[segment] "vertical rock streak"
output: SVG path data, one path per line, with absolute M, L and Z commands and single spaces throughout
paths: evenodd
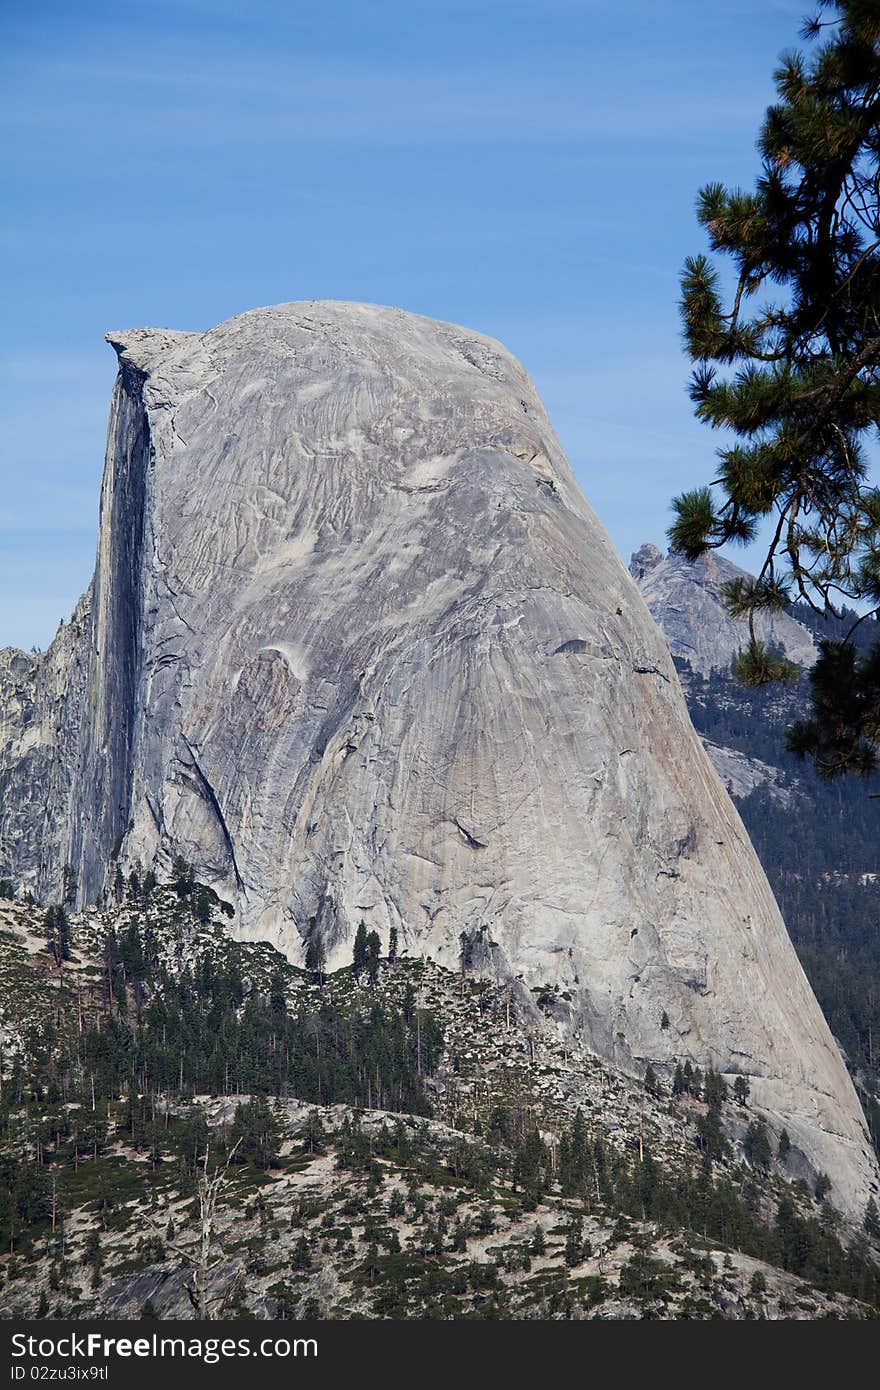
M 85 716 L 72 793 L 66 859 L 77 873 L 79 901 L 93 901 L 105 885 L 113 858 L 117 855 L 130 822 L 134 743 L 141 671 L 143 607 L 143 553 L 148 469 L 150 465 L 150 433 L 142 396 L 145 375 L 130 364 L 122 362 L 113 395 L 100 512 L 99 546 L 92 591 L 90 665 Z

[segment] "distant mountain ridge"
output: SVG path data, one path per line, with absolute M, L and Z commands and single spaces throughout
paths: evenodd
M 748 633 L 746 621 L 732 619 L 723 604 L 722 587 L 733 579 L 749 577 L 746 572 L 715 551 L 692 563 L 672 552 L 665 554 L 655 545 L 646 542 L 631 556 L 630 571 L 638 584 L 649 610 L 663 632 L 673 656 L 686 660 L 694 671 L 706 676 L 713 670 L 729 671 L 733 659 L 746 642 Z M 757 616 L 756 631 L 761 640 L 782 648 L 788 658 L 799 666 L 811 667 L 819 654 L 812 634 L 806 626 L 788 613 Z

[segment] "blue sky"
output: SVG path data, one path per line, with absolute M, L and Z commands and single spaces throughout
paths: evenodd
M 81 0 L 79 4 L 5 0 L 0 15 L 4 296 L 0 408 L 0 645 L 45 646 L 88 582 L 93 565 L 107 410 L 116 364 L 104 332 L 146 324 L 199 330 L 259 304 L 318 297 L 386 302 L 470 326 L 503 339 L 533 375 L 584 488 L 625 557 L 644 538 L 662 542 L 673 493 L 709 477 L 715 440 L 692 419 L 677 321 L 677 276 L 683 257 L 704 245 L 693 215 L 694 195 L 703 182 L 750 183 L 757 169 L 754 141 L 779 52 L 794 45 L 807 0 L 616 0 L 358 0 L 152 0 L 148 6 Z

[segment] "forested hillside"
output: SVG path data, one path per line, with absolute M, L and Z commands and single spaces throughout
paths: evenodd
M 464 941 L 460 971 L 378 950 L 369 932 L 358 933 L 352 965 L 327 975 L 319 956 L 303 971 L 266 945 L 231 938 L 215 894 L 186 877 L 175 886 L 121 885 L 118 905 L 81 914 L 9 900 L 0 903 L 0 1171 L 0 1317 L 325 1317 L 634 1318 L 869 1318 L 880 1304 L 877 1206 L 869 1203 L 861 1230 L 847 1229 L 831 1201 L 833 1179 L 813 1173 L 785 1132 L 774 1133 L 751 1104 L 748 1082 L 679 1063 L 671 1076 L 626 1077 L 554 1033 L 554 988 L 535 991 L 534 1005 L 478 973 Z
M 705 738 L 781 769 L 780 783 L 791 795 L 786 798 L 762 784 L 736 802 L 772 886 L 801 961 L 837 1039 L 846 1052 L 861 1091 L 876 1146 L 880 1141 L 880 934 L 880 796 L 880 778 L 825 781 L 786 749 L 786 729 L 807 710 L 808 676 L 792 686 L 745 687 L 721 670 L 705 678 L 677 659 L 693 723 Z M 824 620 L 799 604 L 792 613 L 819 638 L 841 638 L 856 616 Z M 860 645 L 870 646 L 874 625 L 865 623 L 853 635 Z

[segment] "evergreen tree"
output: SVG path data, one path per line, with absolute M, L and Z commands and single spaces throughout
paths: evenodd
M 63 871 L 62 892 L 62 905 L 72 905 L 75 901 L 77 889 L 77 882 L 75 872 L 71 864 L 66 864 Z
M 58 965 L 70 959 L 69 921 L 63 904 L 49 906 L 44 917 L 44 929 L 49 949 L 53 955 Z
M 231 1144 L 239 1144 L 235 1154 L 236 1160 L 250 1159 L 256 1166 L 267 1170 L 277 1164 L 281 1130 L 280 1124 L 265 1096 L 255 1096 L 249 1101 L 237 1106 L 231 1133 Z
M 696 1123 L 697 1143 L 705 1158 L 710 1162 L 720 1160 L 726 1156 L 728 1148 L 721 1125 L 719 1108 L 713 1106 L 709 1108 L 707 1112 L 699 1116 Z
M 82 1257 L 83 1263 L 90 1265 L 93 1269 L 96 1279 L 99 1279 L 103 1263 L 104 1256 L 99 1233 L 96 1229 L 92 1229 L 86 1236 L 84 1244 Z
M 310 1268 L 312 1264 L 311 1249 L 307 1236 L 303 1234 L 298 1239 L 294 1248 L 292 1259 L 292 1268 L 295 1270 L 306 1270 Z
M 180 898 L 188 897 L 195 886 L 194 872 L 192 866 L 182 854 L 178 854 L 173 858 L 171 874 L 171 884 Z
M 286 1019 L 288 1010 L 285 974 L 283 968 L 279 966 L 273 972 L 269 982 L 269 1007 L 275 1018 L 280 1022 Z
M 303 1135 L 303 1151 L 312 1155 L 322 1155 L 326 1150 L 326 1137 L 319 1111 L 310 1111 Z
M 729 542 L 749 543 L 768 525 L 770 542 L 757 580 L 734 580 L 725 595 L 732 615 L 749 619 L 749 642 L 736 664 L 737 675 L 749 685 L 793 677 L 793 666 L 756 638 L 755 614 L 784 608 L 794 592 L 818 611 L 834 607 L 840 595 L 862 600 L 875 616 L 880 612 L 880 493 L 869 480 L 864 438 L 880 424 L 880 140 L 880 11 L 875 0 L 819 0 L 819 17 L 806 25 L 805 38 L 817 42 L 811 52 L 786 54 L 775 76 L 777 100 L 766 112 L 759 139 L 763 170 L 752 192 L 710 184 L 698 196 L 698 218 L 707 231 L 712 252 L 731 258 L 736 273 L 731 303 L 725 309 L 718 269 L 705 254 L 687 259 L 682 277 L 682 314 L 686 346 L 695 365 L 690 389 L 698 418 L 738 437 L 718 451 L 717 499 L 706 486 L 677 497 L 670 537 L 674 549 L 691 558 Z M 793 727 L 790 746 L 828 776 L 875 767 L 880 736 L 880 642 L 862 659 L 847 635 L 839 642 L 825 641 L 812 676 L 813 716 Z
M 326 962 L 326 954 L 324 944 L 314 919 L 311 919 L 312 926 L 307 939 L 305 957 L 305 966 L 315 977 L 319 984 L 323 984 L 325 976 Z
M 218 902 L 217 895 L 214 890 L 203 884 L 194 883 L 190 895 L 190 906 L 194 919 L 204 925 L 209 924 L 212 918 L 214 908 Z
M 401 1006 L 403 1018 L 407 1024 L 411 1024 L 415 1018 L 417 999 L 415 990 L 411 982 L 407 980 L 404 990 Z
M 405 1211 L 405 1203 L 403 1195 L 400 1189 L 395 1188 L 388 1200 L 388 1215 L 393 1218 L 398 1217 L 403 1215 Z
M 547 1156 L 545 1147 L 537 1131 L 533 1129 L 529 1133 L 522 1144 L 517 1146 L 515 1153 L 512 1174 L 512 1185 L 515 1192 L 519 1186 L 522 1191 L 522 1205 L 524 1210 L 535 1210 L 539 1201 L 544 1179 L 543 1169 Z
M 743 1075 L 739 1075 L 734 1079 L 733 1091 L 734 1097 L 738 1104 L 745 1105 L 750 1093 L 750 1084 L 747 1078 Z
M 366 966 L 369 980 L 372 985 L 378 981 L 381 951 L 381 941 L 377 932 L 371 930 L 366 939 Z
M 367 932 L 366 925 L 362 919 L 356 931 L 353 949 L 353 969 L 355 977 L 358 981 L 367 965 L 368 957 Z
M 56 923 L 56 931 L 57 953 L 61 961 L 70 960 L 69 920 L 64 906 L 59 906 L 57 910 Z
M 727 1098 L 728 1090 L 726 1082 L 720 1074 L 710 1067 L 706 1075 L 704 1087 L 704 1100 L 710 1106 L 720 1109 Z
M 756 1120 L 749 1125 L 745 1139 L 745 1150 L 750 1162 L 756 1167 L 764 1169 L 768 1168 L 772 1157 L 772 1153 L 766 1127 L 762 1121 Z
M 583 1237 L 583 1221 L 581 1217 L 572 1216 L 566 1230 L 566 1239 L 564 1253 L 565 1264 L 571 1267 L 578 1266 L 589 1253 L 588 1246 Z

